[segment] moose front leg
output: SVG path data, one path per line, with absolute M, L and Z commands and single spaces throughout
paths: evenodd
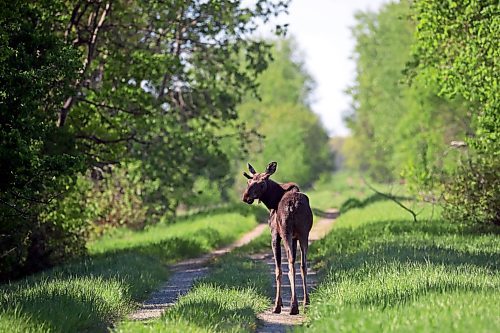
M 281 259 L 281 239 L 278 232 L 274 231 L 272 235 L 272 247 L 274 256 L 275 264 L 275 271 L 276 291 L 276 295 L 275 302 L 273 310 L 273 313 L 281 313 L 282 304 L 281 289 L 282 278 Z

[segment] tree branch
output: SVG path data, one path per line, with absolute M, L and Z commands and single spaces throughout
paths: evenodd
M 88 43 L 87 56 L 84 60 L 83 67 L 80 78 L 77 79 L 75 83 L 75 89 L 77 93 L 80 88 L 83 80 L 94 57 L 94 52 L 97 41 L 97 37 L 106 17 L 107 17 L 111 8 L 111 1 L 106 3 L 98 21 L 96 21 L 100 10 L 100 6 L 98 6 L 97 10 L 89 16 L 89 27 L 92 20 L 94 21 L 94 25 L 91 37 Z M 69 96 L 66 100 L 63 106 L 60 111 L 59 116 L 58 123 L 58 127 L 63 127 L 66 121 L 69 111 L 73 105 L 75 100 L 75 96 Z
M 129 110 L 119 107 L 111 105 L 106 105 L 108 104 L 94 102 L 84 98 L 78 98 L 78 100 L 91 105 L 107 109 L 114 111 L 118 111 L 137 116 L 148 114 L 148 112 L 143 112 L 138 108 Z
M 148 144 L 147 142 L 140 140 L 136 138 L 136 133 L 131 133 L 130 135 L 125 137 L 114 139 L 103 139 L 98 137 L 94 135 L 84 135 L 82 134 L 75 137 L 76 139 L 80 139 L 92 141 L 98 144 L 102 144 L 104 145 L 109 144 L 113 144 L 123 142 L 133 141 L 139 143 L 144 144 Z
M 363 181 L 367 187 L 368 187 L 373 191 L 378 194 L 389 199 L 394 202 L 402 208 L 407 211 L 412 215 L 414 222 L 417 222 L 417 216 L 418 214 L 416 213 L 411 209 L 407 207 L 399 201 L 396 197 L 391 194 L 387 194 L 379 191 L 369 184 L 363 176 Z
M 17 212 L 18 214 L 27 219 L 30 218 L 30 215 L 26 212 L 9 203 L 8 202 L 3 200 L 0 197 L 0 204 L 3 204 L 7 206 Z

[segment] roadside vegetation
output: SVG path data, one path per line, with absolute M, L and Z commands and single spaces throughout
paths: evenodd
M 124 230 L 117 230 L 115 236 L 107 236 L 90 244 L 90 254 L 86 259 L 58 267 L 0 287 L 0 332 L 59 332 L 104 330 L 112 324 L 129 313 L 168 277 L 167 263 L 173 263 L 183 258 L 194 257 L 233 241 L 255 226 L 262 212 L 250 207 L 242 206 L 227 212 L 206 213 L 199 216 L 192 216 L 172 225 L 157 225 L 144 231 L 135 233 Z
M 500 183 L 498 71 L 499 50 L 495 43 L 499 30 L 498 1 L 471 1 L 403 0 L 385 4 L 376 12 L 359 12 L 352 30 L 356 43 L 353 56 L 357 67 L 354 85 L 349 90 L 353 103 L 346 117 L 353 136 L 341 141 L 345 168 L 358 172 L 370 180 L 368 184 L 358 180 L 347 183 L 335 179 L 322 185 L 312 197 L 323 207 L 334 201 L 341 213 L 334 228 L 326 238 L 312 245 L 310 255 L 322 273 L 322 282 L 312 296 L 307 325 L 298 331 L 317 332 L 494 332 L 499 328 L 498 305 L 500 298 L 500 257 L 499 232 Z M 411 209 L 417 216 L 416 221 L 384 193 Z M 370 191 L 370 185 L 382 193 Z
M 413 222 L 411 216 L 392 201 L 381 199 L 370 203 L 351 208 L 341 214 L 329 235 L 311 246 L 310 256 L 319 270 L 322 282 L 312 295 L 307 324 L 298 331 L 311 332 L 427 332 L 431 331 L 454 332 L 492 332 L 500 327 L 497 306 L 500 300 L 500 246 L 498 242 L 498 231 L 494 226 L 482 227 L 473 227 L 462 224 L 450 224 L 441 218 L 441 209 L 434 209 L 428 204 L 421 205 L 418 223 Z M 352 198 L 346 201 L 366 202 L 369 195 Z M 358 193 L 366 193 L 367 189 L 358 188 Z
M 353 133 L 345 142 L 342 149 L 348 169 L 357 170 L 379 182 L 405 182 L 417 199 L 438 203 L 444 208 L 442 217 L 453 224 L 457 221 L 475 224 L 500 224 L 500 135 L 500 100 L 498 96 L 498 79 L 500 51 L 497 41 L 500 30 L 497 0 L 478 1 L 402 0 L 384 4 L 377 12 L 369 11 L 358 12 L 352 33 L 356 43 L 352 58 L 356 60 L 356 79 L 348 91 L 352 99 L 352 109 L 346 114 L 347 124 Z

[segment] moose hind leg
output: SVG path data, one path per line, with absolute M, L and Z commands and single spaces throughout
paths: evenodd
M 281 239 L 278 233 L 274 232 L 272 235 L 272 246 L 275 263 L 275 272 L 276 292 L 275 305 L 274 303 L 273 313 L 281 313 L 282 304 L 281 289 L 282 278 L 281 259 Z
M 295 259 L 297 243 L 297 240 L 293 239 L 290 236 L 286 241 L 286 249 L 287 253 L 289 270 L 288 275 L 290 282 L 291 292 L 290 311 L 290 315 L 295 315 L 299 313 L 298 304 L 295 289 L 295 272 L 296 274 L 295 265 Z
M 306 240 L 300 242 L 301 258 L 301 267 L 300 265 L 302 280 L 303 287 L 304 301 L 304 306 L 310 304 L 309 293 L 308 295 L 307 288 L 307 261 L 308 241 Z

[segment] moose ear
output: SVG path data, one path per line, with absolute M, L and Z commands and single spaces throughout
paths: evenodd
M 277 162 L 276 162 L 272 161 L 274 162 L 269 163 L 266 169 L 265 173 L 269 175 L 270 175 L 274 174 L 277 168 Z
M 250 163 L 246 163 L 248 164 L 248 168 L 249 170 L 252 175 L 256 173 L 256 171 Z
M 248 179 L 252 179 L 253 177 L 249 175 L 245 172 L 243 172 L 243 176 L 244 176 Z

